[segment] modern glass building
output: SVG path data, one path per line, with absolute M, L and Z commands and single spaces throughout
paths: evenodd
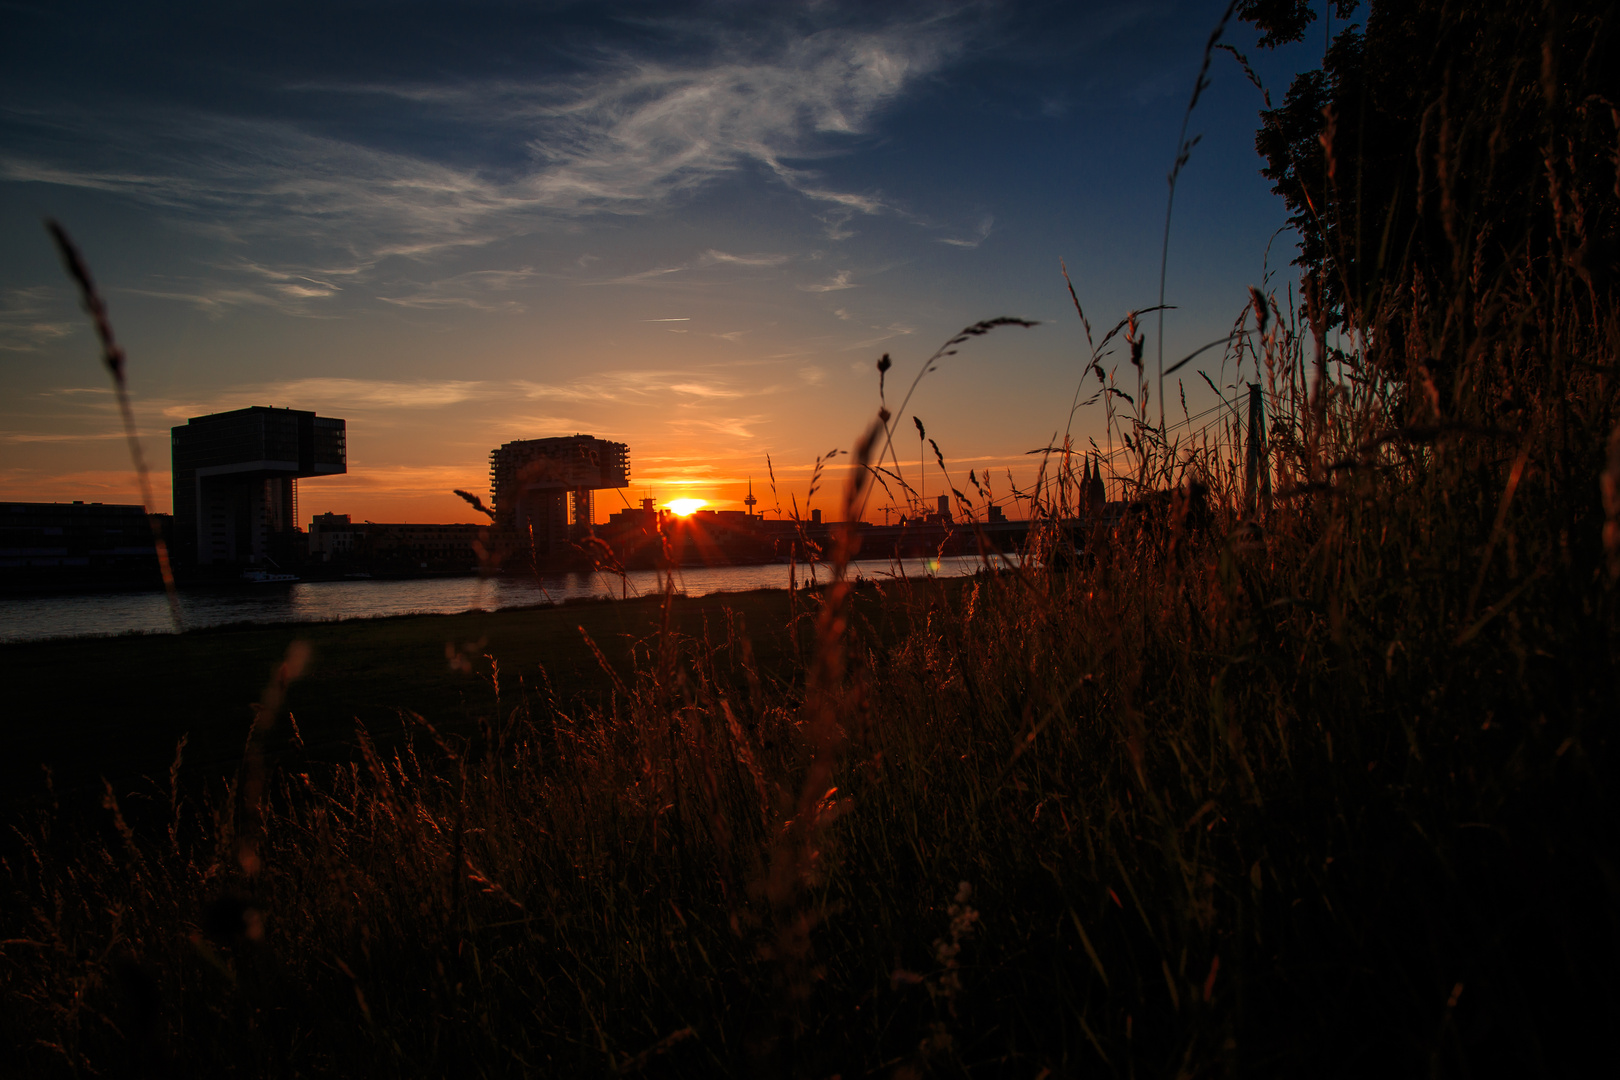
M 314 412 L 258 406 L 193 418 L 171 430 L 175 548 L 176 562 L 192 566 L 257 564 L 296 550 L 298 536 L 297 479 L 346 473 L 346 422 L 341 419 L 318 416 Z

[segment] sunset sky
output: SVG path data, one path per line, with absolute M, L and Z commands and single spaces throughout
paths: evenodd
M 169 509 L 167 428 L 195 415 L 255 404 L 309 409 L 348 420 L 349 474 L 300 485 L 303 519 L 327 510 L 380 521 L 470 521 L 453 487 L 487 492 L 489 449 L 508 440 L 584 432 L 630 444 L 634 499 L 691 496 L 738 508 L 750 475 L 764 509 L 774 509 L 765 460 L 773 461 L 782 504 L 803 493 L 816 456 L 851 446 L 878 406 L 876 359 L 892 354 L 891 391 L 962 325 L 1003 314 L 1042 321 L 971 342 L 926 379 L 902 418 L 901 460 L 917 467 L 916 414 L 953 464 L 1031 480 L 1035 448 L 1064 427 L 1086 348 L 1058 268 L 1063 258 L 1095 328 L 1156 302 L 1168 173 L 1189 94 L 1223 3 L 355 3 L 0 4 L 0 500 L 139 502 L 106 374 L 41 222 L 55 216 L 77 239 L 101 284 L 123 345 L 160 511 Z M 1226 332 L 1269 263 L 1281 288 L 1294 247 L 1252 147 L 1260 94 L 1223 53 L 1189 131 L 1201 135 L 1178 189 L 1168 275 L 1167 362 Z M 1282 54 L 1256 55 L 1252 29 L 1233 23 L 1225 39 L 1251 57 L 1279 101 L 1292 73 L 1318 59 L 1321 36 Z M 1192 365 L 1183 374 L 1192 411 L 1215 401 Z M 1077 417 L 1077 434 L 1102 436 L 1096 408 Z M 598 518 L 623 504 L 603 492 Z M 1219 380 L 1219 351 L 1202 367 Z

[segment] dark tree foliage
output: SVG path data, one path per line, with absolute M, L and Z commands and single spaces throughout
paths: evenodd
M 1307 27 L 1318 17 L 1310 5 L 1302 0 L 1241 0 L 1236 9 L 1238 17 L 1255 25 L 1263 34 L 1258 43 L 1261 47 L 1271 48 L 1301 40 Z M 1358 4 L 1358 0 L 1331 0 L 1331 5 L 1341 20 L 1350 18 Z
M 1321 329 L 1349 323 L 1387 338 L 1400 334 L 1400 310 L 1417 296 L 1452 298 L 1458 308 L 1551 260 L 1566 265 L 1586 287 L 1595 306 L 1613 293 L 1620 243 L 1620 73 L 1613 4 L 1513 2 L 1459 3 L 1442 0 L 1374 0 L 1366 7 L 1334 0 L 1338 15 L 1366 17 L 1336 33 L 1320 67 L 1297 76 L 1280 106 L 1263 111 L 1255 145 L 1298 233 L 1308 312 Z M 1304 0 L 1246 0 L 1237 12 L 1260 30 L 1263 48 L 1301 40 L 1315 13 Z

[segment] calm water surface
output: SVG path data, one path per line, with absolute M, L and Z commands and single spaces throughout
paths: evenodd
M 183 591 L 180 600 L 186 629 L 245 622 L 266 623 L 325 621 L 425 613 L 454 613 L 535 605 L 582 597 L 613 597 L 657 594 L 661 583 L 655 570 L 629 573 L 626 579 L 595 573 L 566 573 L 536 579 L 463 577 L 392 581 L 370 580 L 297 583 L 291 586 Z M 0 598 L 0 643 L 97 635 L 173 632 L 166 601 L 159 591 Z M 676 588 L 691 596 L 789 586 L 789 567 L 783 563 L 758 566 L 684 569 L 676 573 Z M 974 557 L 957 557 L 940 560 L 866 561 L 853 563 L 850 573 L 874 580 L 893 576 L 954 576 L 971 573 L 982 564 Z M 805 582 L 806 567 L 798 567 L 798 582 Z M 818 580 L 826 579 L 826 567 L 819 567 Z

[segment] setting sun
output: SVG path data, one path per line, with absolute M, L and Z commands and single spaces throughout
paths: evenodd
M 707 500 L 692 498 L 684 498 L 669 501 L 666 505 L 677 516 L 685 517 L 690 515 L 707 504 Z

